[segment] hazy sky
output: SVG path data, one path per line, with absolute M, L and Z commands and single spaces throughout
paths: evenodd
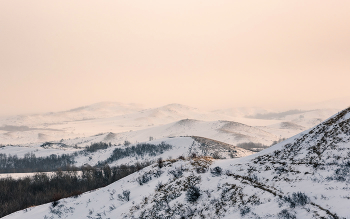
M 254 0 L 110 0 L 58 0 L 54 1 L 40 0 L 2 0 L 0 4 L 0 114 L 9 114 L 63 110 L 102 101 L 133 102 L 153 106 L 176 102 L 193 106 L 213 109 L 235 106 L 270 106 L 281 105 L 285 106 L 297 103 L 316 102 L 350 95 L 350 0 L 288 0 Z

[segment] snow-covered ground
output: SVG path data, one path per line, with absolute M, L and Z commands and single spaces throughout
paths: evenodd
M 82 194 L 80 197 L 63 199 L 55 206 L 51 203 L 29 208 L 3 217 L 7 219 L 24 218 L 350 218 L 349 208 L 350 200 L 350 107 L 322 123 L 291 138 L 258 153 L 241 158 L 216 160 L 207 157 L 190 159 L 170 159 L 164 162 L 164 166 L 160 168 L 155 164 L 128 176 L 106 187 Z M 123 195 L 123 191 L 130 191 L 129 200 Z M 142 176 L 147 179 L 140 184 L 138 179 Z

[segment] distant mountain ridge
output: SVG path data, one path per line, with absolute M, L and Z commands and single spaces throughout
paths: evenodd
M 229 139 L 228 135 L 231 135 L 231 140 L 225 143 L 236 144 L 245 141 L 251 141 L 270 145 L 272 142 L 282 138 L 288 138 L 319 123 L 339 110 L 333 109 L 323 109 L 307 111 L 293 111 L 292 113 L 274 112 L 260 108 L 236 108 L 212 111 L 205 111 L 195 108 L 179 104 L 170 104 L 160 107 L 145 109 L 134 104 L 126 104 L 110 102 L 104 102 L 60 112 L 9 117 L 0 120 L 0 144 L 18 144 L 39 143 L 45 141 L 57 141 L 63 139 L 68 139 L 81 138 L 95 135 L 101 133 L 119 133 L 123 136 L 125 132 L 144 130 L 145 134 L 149 128 L 154 128 L 181 121 L 184 123 L 185 119 L 207 122 L 212 122 L 212 124 L 218 126 L 219 122 L 215 123 L 215 121 L 231 121 L 231 128 L 234 123 L 250 126 L 248 133 L 243 132 L 230 129 L 227 123 L 226 127 L 221 127 L 221 132 L 225 134 L 223 139 L 215 139 L 222 141 Z M 270 119 L 252 118 L 258 115 L 278 115 L 278 118 Z M 174 131 L 173 136 L 180 135 L 186 135 L 186 133 L 173 128 Z M 207 135 L 202 131 L 203 137 L 213 138 L 212 134 Z M 253 128 L 257 132 L 266 134 L 252 134 Z M 189 131 L 191 123 L 189 121 L 186 125 Z M 213 127 L 205 126 L 210 130 L 216 129 Z

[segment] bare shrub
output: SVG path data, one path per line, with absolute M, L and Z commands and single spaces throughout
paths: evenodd
M 279 215 L 277 215 L 279 219 L 296 219 L 296 216 L 289 212 L 287 211 L 289 210 L 286 209 L 282 210 L 282 211 L 277 214 Z
M 300 192 L 296 192 L 298 193 L 292 193 L 292 196 L 286 196 L 285 195 L 284 200 L 290 203 L 290 207 L 293 208 L 295 208 L 297 206 L 303 206 L 309 203 L 310 201 L 309 197 L 304 193 Z
M 136 181 L 140 184 L 138 185 L 142 185 L 148 182 L 152 179 L 152 175 L 148 173 L 144 173 L 144 174 L 140 176 L 137 178 L 136 177 Z
M 174 176 L 174 178 L 178 179 L 179 178 L 183 175 L 183 171 L 182 168 L 177 168 L 174 170 L 170 170 L 168 173 Z
M 163 167 L 163 162 L 162 158 L 158 158 L 157 163 L 158 167 L 161 168 Z
M 249 213 L 251 210 L 249 207 L 246 206 L 241 209 L 240 210 L 240 214 L 242 217 Z
M 222 167 L 221 169 L 218 165 L 217 167 L 215 167 L 212 169 L 210 171 L 213 176 L 220 176 L 222 173 Z
M 212 155 L 213 158 L 216 159 L 222 159 L 222 158 L 219 153 L 218 151 L 215 151 Z
M 130 190 L 123 190 L 122 194 L 118 194 L 118 200 L 127 202 L 130 200 Z
M 191 203 L 192 203 L 196 202 L 201 195 L 200 190 L 199 188 L 195 186 L 190 186 L 192 187 L 189 187 L 186 193 L 186 200 Z

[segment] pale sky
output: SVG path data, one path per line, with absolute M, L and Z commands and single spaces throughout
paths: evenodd
M 291 1 L 277 0 L 217 0 L 72 0 L 7 0 L 0 3 L 0 115 L 63 110 L 103 101 L 115 101 L 127 103 L 139 103 L 148 106 L 158 106 L 170 103 L 179 103 L 201 108 L 213 109 L 240 106 L 286 106 L 298 103 L 317 102 L 350 95 L 350 0 L 295 0 Z

